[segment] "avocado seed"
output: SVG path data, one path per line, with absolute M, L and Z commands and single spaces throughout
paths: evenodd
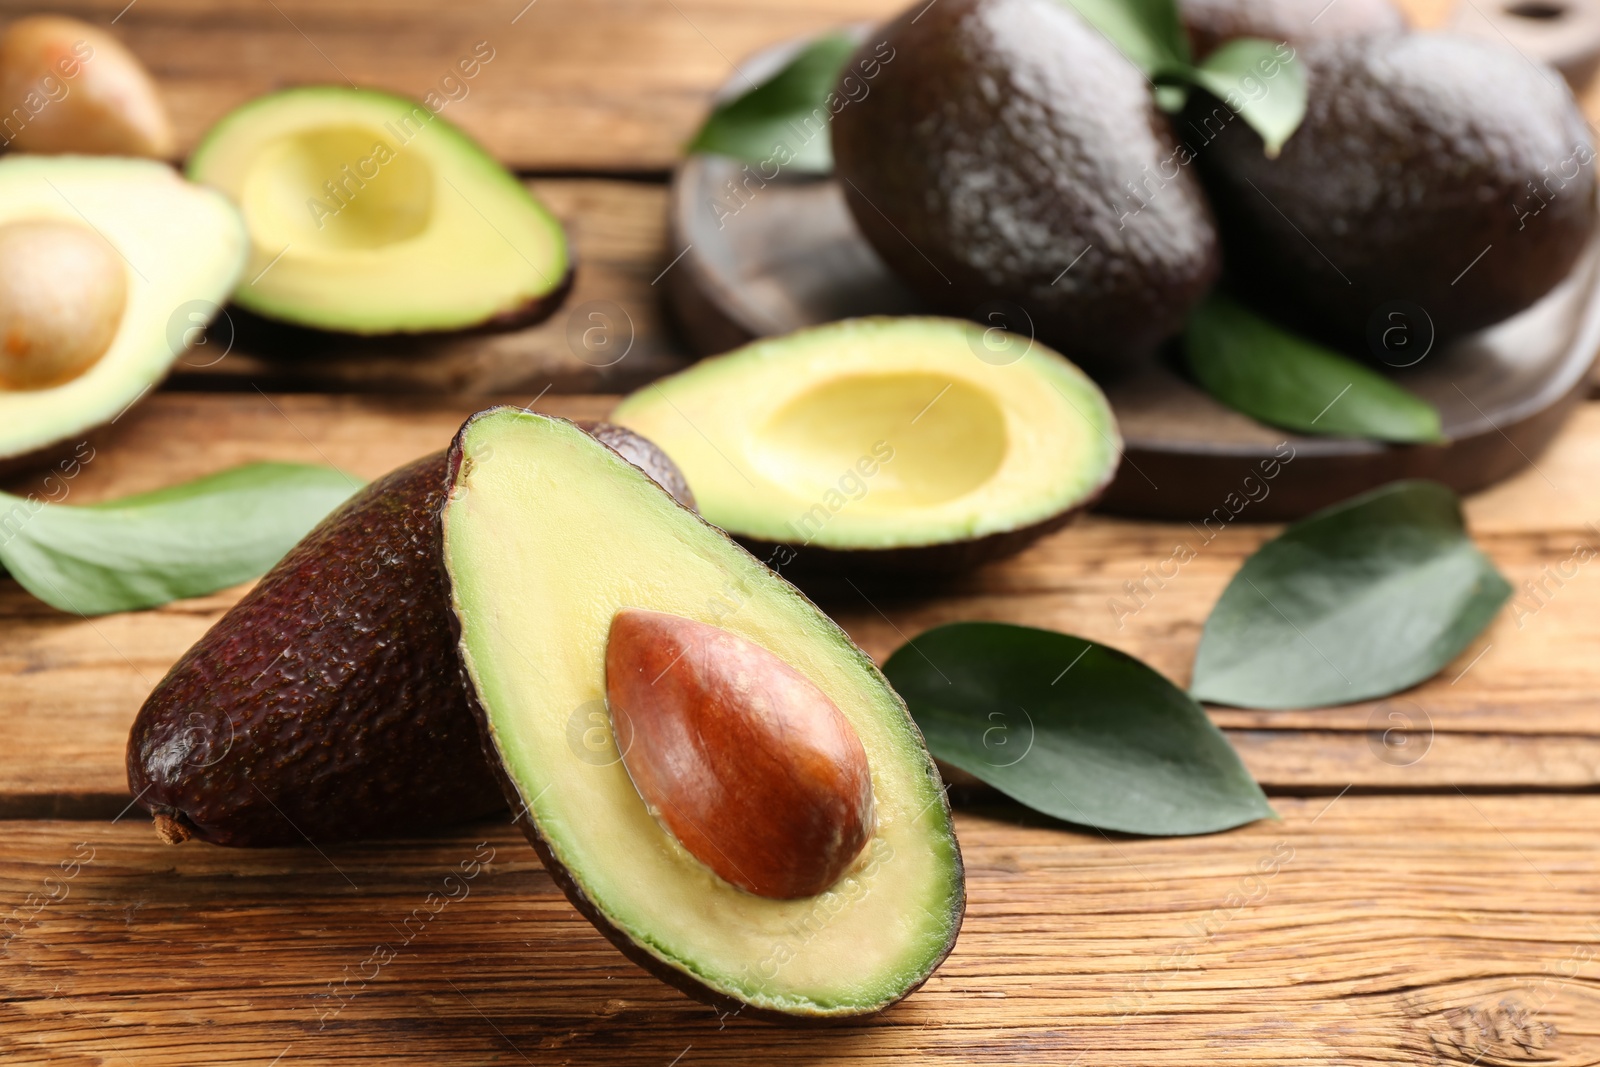
M 875 829 L 873 793 L 866 753 L 850 722 L 815 684 L 765 648 L 717 627 L 661 612 L 625 608 L 612 618 L 606 652 L 606 687 L 616 740 L 628 775 L 657 820 L 694 856 L 727 882 L 763 897 L 789 899 L 816 895 L 835 883 L 857 858 Z
M 167 158 L 175 153 L 175 140 L 170 120 L 150 75 L 134 55 L 114 36 L 102 29 L 71 17 L 39 15 L 17 19 L 0 38 L 0 116 L 6 117 L 4 135 L 11 149 L 45 153 L 77 153 Z
M 61 384 L 83 373 L 108 351 L 121 322 L 128 297 L 125 268 L 116 251 L 94 231 L 77 223 L 39 219 L 0 224 L 0 388 L 35 389 Z

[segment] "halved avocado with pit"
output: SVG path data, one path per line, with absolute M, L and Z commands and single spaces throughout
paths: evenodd
M 68 294 L 86 279 L 80 275 L 51 277 L 51 271 L 83 272 L 82 261 L 48 256 L 49 246 L 32 246 L 39 259 L 7 266 L 19 270 L 18 286 L 0 285 L 0 318 L 6 322 L 5 362 L 49 357 L 49 352 L 29 351 L 30 345 L 49 342 L 17 324 L 58 314 L 74 317 L 104 315 L 107 321 L 91 352 L 65 378 L 36 387 L 0 386 L 0 472 L 21 469 L 51 459 L 58 450 L 75 452 L 75 461 L 94 454 L 83 438 L 91 431 L 112 422 L 159 383 L 220 306 L 241 275 L 248 242 L 238 211 L 219 193 L 186 181 L 168 165 L 153 161 L 100 157 L 11 155 L 0 160 L 0 228 L 45 226 L 85 239 L 90 249 L 103 249 L 101 266 L 115 273 L 121 306 L 85 310 Z M 59 327 L 82 326 L 71 321 L 54 323 Z
M 232 111 L 209 132 L 189 160 L 190 177 L 225 191 L 242 208 L 252 239 L 251 261 L 234 299 L 239 305 L 264 316 L 308 327 L 360 334 L 409 333 L 530 324 L 552 312 L 570 284 L 571 260 L 560 222 L 475 141 L 419 102 L 373 90 L 312 86 L 269 94 Z
M 574 905 L 633 960 L 694 996 L 753 1015 L 788 1021 L 848 1018 L 880 1010 L 917 988 L 952 949 L 965 904 L 961 860 L 939 777 L 905 706 L 867 656 L 803 595 L 613 452 L 566 421 L 501 407 L 469 419 L 451 449 L 452 487 L 442 514 L 444 557 L 463 665 L 485 734 L 526 834 Z M 716 630 L 777 659 L 826 697 L 858 738 L 869 769 L 874 817 L 870 837 L 835 883 L 809 896 L 779 900 L 737 888 L 691 854 L 646 802 L 604 726 L 617 709 L 607 707 L 607 653 L 615 625 L 638 615 Z
M 749 544 L 794 545 L 811 565 L 937 571 L 963 567 L 1013 552 L 1066 522 L 1108 485 L 1120 459 L 1121 444 L 1112 410 L 1098 387 L 1077 367 L 1041 344 L 966 321 L 928 317 L 846 320 L 754 343 L 644 387 L 617 406 L 611 419 L 657 441 L 688 477 L 705 518 Z

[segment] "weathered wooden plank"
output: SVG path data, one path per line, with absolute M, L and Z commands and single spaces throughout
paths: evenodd
M 0 974 L 0 1056 L 7 1064 L 68 1063 L 486 1063 L 734 1064 L 795 1059 L 874 1065 L 908 1057 L 939 1064 L 1226 1065 L 1337 1064 L 1592 1064 L 1600 1060 L 1600 933 L 1592 889 L 1600 868 L 1600 797 L 1473 797 L 1280 799 L 1281 820 L 1200 839 L 1144 840 L 1021 825 L 1011 810 L 958 815 L 971 906 L 956 952 L 919 994 L 872 1022 L 810 1033 L 719 1016 L 638 971 L 573 912 L 517 836 L 496 826 L 449 837 L 338 849 L 250 851 L 161 846 L 142 824 L 8 822 L 0 835 L 0 917 L 10 917 Z
M 1592 561 L 1562 580 L 1558 572 L 1578 541 L 1600 546 L 1585 517 L 1600 514 L 1600 405 L 1590 405 L 1536 470 L 1471 502 L 1476 535 L 1515 583 L 1543 582 L 1542 605 L 1526 592 L 1477 644 L 1435 680 L 1392 700 L 1294 712 L 1212 711 L 1218 722 L 1231 730 L 1253 772 L 1276 791 L 1294 792 L 1365 788 L 1592 788 L 1600 783 L 1600 658 L 1600 583 Z M 1274 528 L 1246 525 L 1247 511 L 1206 544 L 1191 526 L 1128 522 L 1092 516 L 1013 559 L 915 596 L 837 586 L 819 593 L 823 605 L 880 661 L 915 633 L 947 621 L 993 619 L 1070 631 L 1125 649 L 1184 684 L 1204 619 L 1232 573 Z M 127 729 L 146 693 L 173 662 L 240 594 L 236 590 L 135 614 L 83 620 L 55 613 L 5 581 L 0 595 L 0 815 L 110 814 L 126 797 L 122 754 Z M 124 418 L 70 487 L 69 501 L 84 502 L 158 487 L 249 460 L 282 459 L 332 463 L 368 479 L 446 444 L 474 403 L 397 397 L 251 394 L 159 394 Z M 610 397 L 544 397 L 537 407 L 577 417 L 601 417 Z M 1147 581 L 1182 539 L 1193 542 L 1195 558 L 1158 586 Z M 1129 583 L 1146 583 L 1137 598 L 1126 591 Z

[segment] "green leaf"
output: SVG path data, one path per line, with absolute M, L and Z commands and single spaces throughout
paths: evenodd
M 1438 483 L 1408 480 L 1383 487 L 1296 523 L 1249 558 L 1229 584 L 1205 625 L 1195 664 L 1192 693 L 1198 699 L 1244 707 L 1277 709 L 1333 705 L 1388 696 L 1429 678 L 1458 656 L 1491 621 L 1511 592 L 1509 584 L 1467 536 L 1456 494 Z
M 1304 69 L 1291 49 L 1286 59 L 1282 54 L 1283 44 L 1257 38 L 1240 38 L 1229 41 L 1207 56 L 1193 73 L 1194 80 L 1236 112 L 1263 140 L 1267 156 L 1276 158 L 1283 145 L 1300 125 L 1306 111 L 1307 87 Z
M 1007 624 L 972 622 L 946 625 L 924 633 L 892 655 L 883 670 L 906 701 L 934 756 L 967 771 L 1036 811 L 1081 825 L 1151 835 L 1199 834 L 1223 830 L 1275 814 L 1225 738 L 1193 700 L 1148 666 L 1118 651 L 1073 636 Z
M 824 173 L 832 169 L 829 97 L 837 87 L 843 67 L 856 45 L 846 34 L 830 34 L 811 42 L 770 79 L 716 108 L 686 150 L 728 156 L 751 163 L 769 162 L 792 171 Z
M 1214 292 L 1192 315 L 1184 340 L 1189 367 L 1201 386 L 1219 402 L 1271 425 L 1304 433 L 1347 435 L 1407 443 L 1442 441 L 1440 416 L 1436 408 L 1363 365 L 1273 324 L 1221 292 Z
M 1150 79 L 1186 78 L 1190 69 L 1190 51 L 1175 0 L 1063 0 L 1094 28 L 1098 30 Z
M 318 522 L 359 488 L 359 483 L 328 467 L 258 462 L 154 492 L 88 506 L 49 504 L 0 493 L 0 563 L 30 593 L 59 610 L 86 616 L 145 608 L 231 586 L 266 572 Z

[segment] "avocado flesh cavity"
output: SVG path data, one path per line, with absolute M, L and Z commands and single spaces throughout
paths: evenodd
M 460 673 L 443 581 L 437 519 L 447 488 L 446 453 L 416 461 L 369 485 L 318 526 L 182 657 L 146 700 L 131 731 L 127 759 L 130 792 L 157 817 L 158 832 L 171 843 L 193 837 L 224 846 L 274 846 L 402 834 L 479 817 L 503 808 L 502 792 L 486 761 Z M 598 422 L 589 430 L 670 484 L 683 485 L 680 473 L 651 443 L 624 429 Z
M 841 109 L 831 129 L 836 168 L 855 222 L 880 256 L 937 310 L 1036 335 L 1076 360 L 1114 367 L 1177 333 L 1220 269 L 1217 235 L 1197 177 L 1152 98 L 1150 82 L 1101 34 L 1058 0 L 944 0 L 931 7 L 918 2 L 885 28 L 870 34 L 849 67 L 877 66 L 884 43 L 895 50 L 864 98 Z M 995 302 L 1020 306 L 1025 316 Z
M 1441 341 L 1493 324 L 1533 304 L 1571 271 L 1595 227 L 1595 158 L 1591 134 L 1560 76 L 1497 44 L 1437 32 L 1311 43 L 1298 51 L 1309 81 L 1306 118 L 1275 159 L 1265 158 L 1260 139 L 1242 123 L 1227 120 L 1227 107 L 1200 93 L 1191 101 L 1188 130 L 1215 140 L 1199 153 L 1226 242 L 1229 271 L 1240 278 L 1248 295 L 1324 334 L 1366 348 L 1366 332 L 1387 306 L 1402 300 L 1421 307 Z
M 561 225 L 520 183 L 465 134 L 418 102 L 371 90 L 319 87 L 287 90 L 254 100 L 226 116 L 197 147 L 188 167 L 192 178 L 223 190 L 243 208 L 253 244 L 245 282 L 233 296 L 238 304 L 260 314 L 304 326 L 362 334 L 438 331 L 533 322 L 555 309 L 569 281 L 570 259 Z
M 773 1017 L 840 1017 L 880 1010 L 921 984 L 953 945 L 965 901 L 959 855 L 937 773 L 903 704 L 863 652 L 796 590 L 570 423 L 501 408 L 470 419 L 451 452 L 455 483 L 443 515 L 445 561 L 464 665 L 485 728 L 528 836 L 574 904 L 632 959 L 700 998 Z M 611 619 L 624 607 L 664 612 L 720 627 L 768 650 L 818 687 L 851 724 L 869 759 L 877 822 L 876 833 L 839 883 L 818 896 L 794 900 L 763 899 L 729 885 L 691 855 L 649 814 L 612 743 L 589 744 L 591 726 L 605 717 L 605 650 Z
M 1079 369 L 1042 345 L 956 320 L 925 318 L 848 320 L 752 344 L 640 389 L 621 403 L 611 417 L 659 443 L 684 469 L 707 520 L 746 540 L 801 546 L 823 562 L 936 570 L 952 559 L 964 563 L 1014 550 L 1063 522 L 1100 493 L 1116 469 L 1121 449 L 1115 421 L 1104 395 Z
M 248 242 L 238 212 L 220 194 L 185 181 L 167 165 L 151 161 L 98 157 L 10 155 L 0 160 L 0 225 L 26 221 L 57 222 L 80 228 L 87 223 L 116 250 L 115 266 L 125 272 L 123 308 L 107 348 L 81 372 L 56 385 L 19 391 L 0 389 L 0 471 L 19 468 L 46 458 L 55 445 L 78 446 L 89 432 L 112 421 L 163 378 L 191 340 L 219 308 L 241 273 Z

